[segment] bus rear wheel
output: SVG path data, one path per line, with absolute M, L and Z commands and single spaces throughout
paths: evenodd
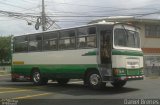
M 86 76 L 85 85 L 93 89 L 100 89 L 105 87 L 106 85 L 106 83 L 103 83 L 100 75 L 98 71 L 92 71 L 88 72 Z
M 119 81 L 114 81 L 110 83 L 116 88 L 121 88 L 125 85 L 127 81 L 121 81 L 123 80 Z
M 46 78 L 42 78 L 41 73 L 37 70 L 35 71 L 33 71 L 32 76 L 33 84 L 36 85 L 46 85 L 48 81 L 48 79 Z
M 63 78 L 55 80 L 57 81 L 59 85 L 64 85 L 68 83 L 69 81 L 69 79 L 67 78 Z

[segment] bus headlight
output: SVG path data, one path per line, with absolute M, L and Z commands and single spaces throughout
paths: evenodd
M 114 69 L 114 74 L 116 75 L 121 74 L 125 74 L 125 69 Z

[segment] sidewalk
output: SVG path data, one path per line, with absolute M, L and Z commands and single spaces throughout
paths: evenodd
M 160 79 L 160 76 L 148 76 L 146 77 L 144 78 L 146 79 Z

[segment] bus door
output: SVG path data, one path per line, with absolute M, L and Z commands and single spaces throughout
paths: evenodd
M 100 66 L 100 72 L 103 78 L 101 79 L 108 81 L 106 80 L 110 80 L 110 78 L 112 75 L 112 68 L 111 63 L 112 65 L 111 60 L 111 50 L 112 52 L 111 48 L 112 50 L 111 44 L 112 46 L 112 31 L 110 30 L 100 30 L 100 63 L 99 68 Z

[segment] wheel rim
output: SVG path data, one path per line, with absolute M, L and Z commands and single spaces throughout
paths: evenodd
M 34 82 L 36 82 L 36 83 L 40 81 L 40 73 L 39 72 L 35 72 L 33 78 Z
M 97 74 L 92 74 L 90 77 L 90 83 L 93 85 L 97 85 L 98 84 L 100 80 L 100 76 Z

